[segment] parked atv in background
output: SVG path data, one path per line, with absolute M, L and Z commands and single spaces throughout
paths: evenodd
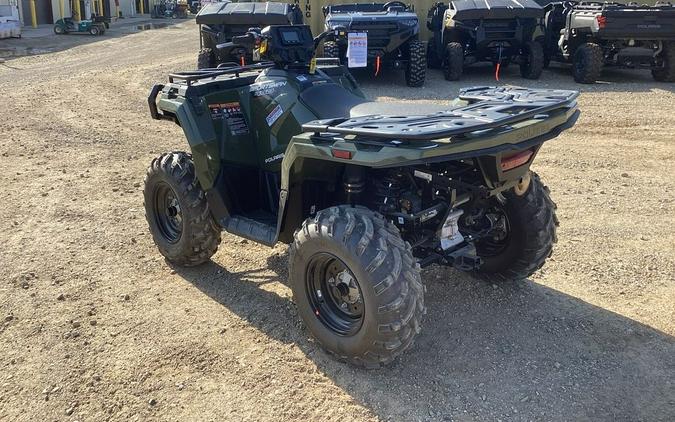
M 543 8 L 531 0 L 487 0 L 480 2 L 469 0 L 453 0 L 447 5 L 439 2 L 431 8 L 428 14 L 427 27 L 433 34 L 428 44 L 428 60 L 431 67 L 442 68 L 446 79 L 452 81 L 460 79 L 465 66 L 478 62 L 491 62 L 496 68 L 497 78 L 501 69 L 513 63 L 519 64 L 521 76 L 528 79 L 539 79 L 544 66 L 544 58 L 541 44 L 534 41 L 533 35 L 544 14 Z
M 552 3 L 546 6 L 545 33 L 540 39 L 544 46 L 546 62 L 553 60 L 572 63 L 572 71 L 575 81 L 582 83 L 593 83 L 600 77 L 603 66 L 614 66 L 632 68 L 650 68 L 655 81 L 675 82 L 675 7 L 669 3 L 658 3 L 654 6 L 631 4 L 566 1 Z
M 188 17 L 188 4 L 187 0 L 159 0 L 153 4 L 150 13 L 152 18 L 161 18 L 184 19 Z
M 193 0 L 189 1 L 189 9 L 190 13 L 195 15 L 198 13 L 202 6 L 200 0 Z
M 91 20 L 81 20 L 77 21 L 72 18 L 67 17 L 56 21 L 53 28 L 54 33 L 58 35 L 77 33 L 95 35 L 103 35 L 108 26 L 107 22 L 109 19 L 102 16 L 97 16 L 93 15 Z
M 184 19 L 188 17 L 188 5 L 186 0 L 177 0 L 175 1 L 170 1 L 166 3 L 166 7 L 164 13 L 165 17 L 173 19 Z
M 247 49 L 243 46 L 230 44 L 228 48 L 216 48 L 221 44 L 229 43 L 234 37 L 246 34 L 250 28 L 261 28 L 272 25 L 303 24 L 302 12 L 298 5 L 274 2 L 239 3 L 222 2 L 205 4 L 196 16 L 196 22 L 199 26 L 200 36 L 200 49 L 197 60 L 197 69 L 216 67 L 218 64 L 232 62 L 239 64 L 249 64 L 254 62 L 251 49 Z
M 407 86 L 419 87 L 424 84 L 426 76 L 426 49 L 424 43 L 419 40 L 419 26 L 418 17 L 411 6 L 399 1 L 393 1 L 385 3 L 374 3 L 331 5 L 323 7 L 326 30 L 333 31 L 330 38 L 326 39 L 323 47 L 324 57 L 340 59 L 344 64 L 348 64 L 347 53 L 350 33 L 367 33 L 367 66 L 372 68 L 376 76 L 382 72 L 391 69 L 404 71 Z
M 425 308 L 420 268 L 435 263 L 474 273 L 494 282 L 524 279 L 540 268 L 551 253 L 556 237 L 555 207 L 543 182 L 528 168 L 543 144 L 574 124 L 578 115 L 575 91 L 480 87 L 462 90 L 452 106 L 416 105 L 412 116 L 410 103 L 367 101 L 349 72 L 329 59 L 314 59 L 315 50 L 328 33 L 314 39 L 307 25 L 269 27 L 233 38 L 232 43 L 246 46 L 261 56 L 262 63 L 171 74 L 167 85 L 154 85 L 149 97 L 150 115 L 155 119 L 165 119 L 181 125 L 192 152 L 170 152 L 154 158 L 145 177 L 144 200 L 149 227 L 159 251 L 173 264 L 191 266 L 207 262 L 221 243 L 221 230 L 270 246 L 280 242 L 289 243 L 289 283 L 300 315 L 317 342 L 337 358 L 366 368 L 388 363 L 411 346 L 419 331 Z

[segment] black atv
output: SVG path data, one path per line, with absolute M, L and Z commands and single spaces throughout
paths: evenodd
M 573 125 L 579 113 L 574 91 L 478 87 L 460 91 L 460 97 L 451 106 L 417 105 L 412 116 L 410 103 L 372 102 L 365 98 L 346 68 L 314 59 L 315 50 L 326 33 L 313 40 L 308 26 L 273 26 L 233 39 L 233 43 L 257 50 L 263 63 L 170 74 L 168 84 L 154 86 L 148 99 L 152 118 L 173 121 L 182 127 L 191 151 L 165 153 L 153 160 L 146 174 L 144 193 L 146 217 L 158 250 L 173 264 L 192 266 L 207 262 L 221 243 L 221 230 L 273 247 L 278 241 L 289 244 L 289 282 L 300 316 L 319 343 L 338 358 L 363 367 L 376 367 L 389 362 L 411 346 L 419 331 L 425 308 L 420 268 L 435 263 L 474 273 L 494 282 L 524 279 L 540 268 L 550 255 L 556 238 L 555 207 L 543 182 L 529 167 L 543 144 Z
M 539 79 L 544 66 L 544 58 L 542 46 L 533 40 L 533 36 L 544 14 L 543 8 L 531 0 L 486 0 L 479 2 L 472 0 L 454 0 L 447 5 L 439 2 L 430 9 L 427 20 L 427 27 L 433 34 L 428 44 L 428 59 L 431 67 L 443 68 L 446 80 L 459 80 L 465 66 L 478 62 L 492 62 L 497 68 L 497 79 L 500 69 L 512 63 L 519 64 L 521 76 L 528 79 Z
M 255 61 L 251 51 L 242 46 L 229 44 L 229 48 L 217 48 L 218 45 L 230 42 L 233 37 L 246 34 L 250 28 L 261 28 L 271 25 L 302 24 L 303 20 L 302 12 L 298 6 L 284 3 L 272 2 L 250 2 L 242 3 L 221 2 L 217 3 L 208 3 L 202 7 L 196 17 L 196 22 L 199 26 L 200 36 L 200 49 L 197 60 L 197 69 L 216 67 L 218 64 L 232 62 L 240 64 L 249 64 Z
M 547 62 L 551 60 L 572 63 L 572 71 L 575 81 L 582 83 L 593 83 L 600 77 L 603 66 L 613 66 L 631 68 L 650 68 L 655 81 L 675 82 L 675 7 L 669 3 L 658 3 L 654 6 L 612 3 L 565 1 L 552 3 L 546 6 L 545 33 L 540 39 L 545 47 L 545 57 Z
M 365 33 L 367 37 L 367 66 L 371 68 L 376 76 L 387 69 L 404 70 L 406 85 L 416 87 L 424 85 L 426 74 L 426 51 L 424 43 L 419 40 L 419 20 L 413 8 L 400 1 L 392 1 L 387 3 L 346 4 L 325 6 L 323 9 L 326 31 L 333 31 L 323 44 L 324 57 L 340 59 L 343 63 L 348 64 L 347 52 L 350 34 Z

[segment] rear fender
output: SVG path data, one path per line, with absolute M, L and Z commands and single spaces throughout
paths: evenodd
M 278 223 L 278 240 L 285 243 L 292 242 L 294 233 L 304 220 L 315 212 L 341 203 L 342 195 L 341 184 L 342 176 L 346 163 L 332 162 L 313 158 L 297 157 L 288 169 L 282 169 L 282 178 L 286 176 L 287 186 L 281 190 Z

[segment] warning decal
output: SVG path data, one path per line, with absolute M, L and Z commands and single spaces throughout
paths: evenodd
M 225 120 L 226 123 L 230 131 L 233 135 L 248 135 L 249 130 L 238 102 L 232 102 L 228 103 L 221 103 L 209 104 L 210 113 L 213 120 Z

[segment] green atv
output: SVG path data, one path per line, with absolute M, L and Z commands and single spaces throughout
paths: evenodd
M 232 40 L 255 49 L 264 61 L 251 66 L 235 66 L 170 74 L 168 84 L 154 86 L 148 100 L 152 118 L 171 120 L 182 127 L 192 152 L 170 152 L 154 159 L 146 174 L 144 193 L 146 215 L 152 235 L 161 253 L 173 264 L 191 266 L 207 262 L 220 246 L 222 230 L 272 247 L 278 242 L 290 244 L 289 280 L 296 306 L 309 331 L 325 349 L 339 359 L 364 367 L 376 367 L 390 362 L 413 344 L 425 310 L 420 268 L 436 262 L 495 281 L 526 279 L 544 264 L 556 240 L 555 206 L 539 177 L 528 169 L 543 143 L 575 124 L 578 114 L 575 91 L 480 87 L 463 90 L 451 107 L 414 105 L 416 115 L 408 116 L 411 104 L 367 101 L 350 74 L 336 62 L 315 62 L 314 51 L 326 33 L 313 40 L 308 25 L 270 26 Z

